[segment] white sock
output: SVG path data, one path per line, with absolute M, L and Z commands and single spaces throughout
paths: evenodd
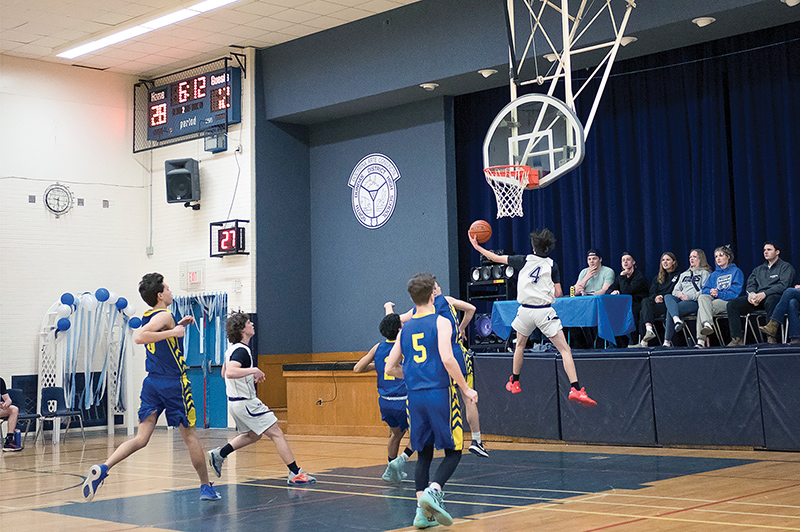
M 481 433 L 479 432 L 472 432 L 472 439 L 477 442 L 480 443 L 481 443 Z
M 654 330 L 653 325 L 649 324 L 646 324 L 646 330 L 648 331 L 652 331 Z

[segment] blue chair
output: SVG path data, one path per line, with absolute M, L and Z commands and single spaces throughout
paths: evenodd
M 53 431 L 54 436 L 56 431 L 61 429 L 55 425 L 55 418 L 68 417 L 68 423 L 64 435 L 65 441 L 73 417 L 77 417 L 80 423 L 84 442 L 85 442 L 85 433 L 82 418 L 82 414 L 80 410 L 74 410 L 67 408 L 64 391 L 62 387 L 46 387 L 42 389 L 40 414 L 43 421 L 50 420 L 54 422 Z M 34 441 L 37 441 L 43 427 L 44 423 L 39 423 Z
M 17 406 L 19 410 L 18 419 L 18 425 L 22 422 L 26 422 L 25 436 L 22 442 L 23 447 L 28 435 L 31 422 L 39 419 L 40 415 L 35 412 L 35 405 L 30 401 L 28 401 L 21 389 L 9 388 L 7 391 L 13 404 Z M 13 430 L 13 428 L 9 426 L 9 430 Z

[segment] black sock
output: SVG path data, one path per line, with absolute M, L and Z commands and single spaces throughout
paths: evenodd
M 518 382 L 519 380 L 520 375 L 518 374 L 512 374 L 512 382 Z
M 414 451 L 408 447 L 406 447 L 403 452 L 403 454 L 405 454 L 407 459 L 408 459 L 412 456 Z
M 300 470 L 295 461 L 290 464 L 286 465 L 293 474 L 298 474 Z
M 394 457 L 388 456 L 388 462 L 392 462 L 395 458 L 396 460 L 396 457 L 392 458 Z
M 571 387 L 576 388 L 574 389 L 579 390 L 581 389 L 578 381 L 576 380 L 575 382 L 571 382 Z
M 220 449 L 220 453 L 221 457 L 225 458 L 226 457 L 233 452 L 234 452 L 234 449 L 229 442 L 225 446 Z

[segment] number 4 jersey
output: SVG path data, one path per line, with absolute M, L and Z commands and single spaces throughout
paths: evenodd
M 521 304 L 535 306 L 551 305 L 555 300 L 555 294 L 554 283 L 560 282 L 559 272 L 552 259 L 532 255 L 513 255 L 508 257 L 508 264 L 519 271 L 517 295 L 517 301 Z

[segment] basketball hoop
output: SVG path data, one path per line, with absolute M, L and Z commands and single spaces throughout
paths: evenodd
M 535 187 L 538 183 L 538 175 L 531 167 L 524 165 L 507 165 L 484 168 L 486 179 L 495 193 L 497 205 L 497 218 L 506 217 L 523 216 L 522 207 L 522 192 L 529 187 Z

